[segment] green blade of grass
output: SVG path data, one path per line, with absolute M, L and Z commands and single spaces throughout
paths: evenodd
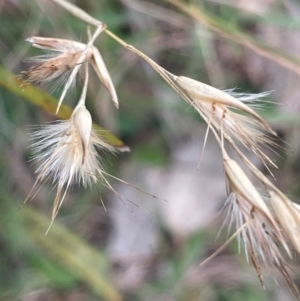
M 57 107 L 58 100 L 54 97 L 38 89 L 31 85 L 29 85 L 22 89 L 21 86 L 23 82 L 17 77 L 13 74 L 4 68 L 5 67 L 0 66 L 0 86 L 6 89 L 12 93 L 21 97 L 25 99 L 34 105 L 39 107 L 51 114 L 54 115 Z M 97 130 L 101 133 L 101 135 L 107 142 L 113 146 L 118 148 L 122 148 L 126 147 L 124 143 L 118 138 L 106 130 L 99 126 L 95 125 Z M 66 105 L 62 105 L 59 112 L 57 116 L 62 119 L 68 119 L 72 113 L 72 109 Z
M 238 28 L 222 19 L 212 15 L 204 11 L 199 8 L 179 0 L 164 0 L 172 4 L 180 9 L 196 20 L 212 30 L 221 36 L 250 49 L 262 56 L 263 56 L 294 72 L 300 75 L 300 61 L 296 58 L 276 48 L 264 43 L 253 37 L 243 32 Z
M 21 210 L 24 229 L 30 240 L 41 248 L 45 255 L 50 257 L 68 270 L 74 273 L 87 285 L 93 290 L 95 294 L 103 300 L 112 301 L 121 301 L 122 297 L 116 289 L 108 279 L 108 266 L 106 258 L 97 250 L 89 245 L 80 238 L 69 231 L 57 223 L 54 223 L 51 230 L 47 236 L 44 235 L 45 231 L 50 223 L 49 219 L 39 212 L 28 207 L 25 207 Z

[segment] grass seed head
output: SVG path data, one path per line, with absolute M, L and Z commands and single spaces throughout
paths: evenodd
M 191 104 L 206 121 L 209 125 L 213 127 L 219 132 L 223 131 L 228 136 L 241 143 L 247 148 L 251 150 L 266 164 L 275 165 L 272 161 L 261 149 L 262 146 L 267 146 L 271 147 L 277 145 L 269 134 L 273 135 L 277 135 L 266 122 L 263 118 L 258 115 L 253 109 L 241 101 L 242 100 L 250 101 L 255 104 L 255 95 L 241 94 L 241 100 L 238 98 L 237 93 L 233 93 L 234 97 L 229 93 L 222 91 L 210 86 L 186 77 L 180 76 L 179 77 L 173 76 L 173 78 L 181 89 L 186 93 Z M 262 96 L 266 96 L 266 92 L 262 94 L 258 94 L 257 99 Z M 239 110 L 247 114 L 240 114 Z M 235 108 L 235 112 L 231 110 Z
M 280 249 L 280 245 L 284 247 L 287 253 L 291 256 L 291 254 L 285 239 L 277 223 L 268 207 L 259 193 L 246 175 L 236 162 L 228 157 L 227 153 L 223 150 L 225 172 L 228 184 L 228 191 L 229 195 L 225 205 L 227 209 L 226 215 L 231 227 L 234 223 L 238 232 L 239 246 L 244 245 L 247 259 L 251 259 L 261 283 L 264 286 L 263 276 L 261 270 L 261 264 L 269 268 L 275 267 L 283 276 L 291 289 L 295 295 L 299 295 L 298 291 L 287 271 L 285 261 Z M 274 196 L 271 192 L 270 196 Z
M 276 135 L 271 128 L 265 121 L 265 120 L 258 115 L 255 111 L 245 104 L 238 99 L 225 92 L 208 85 L 192 79 L 182 76 L 178 76 L 177 81 L 178 85 L 181 86 L 194 101 L 205 101 L 211 104 L 219 105 L 223 105 L 229 108 L 234 108 L 245 112 L 249 114 L 260 122 L 266 130 Z
M 61 39 L 38 37 L 31 37 L 26 40 L 34 46 L 34 47 L 53 52 L 51 55 L 41 56 L 31 58 L 27 60 L 35 63 L 35 66 L 26 71 L 23 71 L 22 74 L 25 80 L 25 85 L 31 83 L 36 83 L 38 84 L 44 82 L 58 81 L 58 85 L 59 85 L 68 80 L 72 70 L 78 65 L 78 62 L 83 52 L 86 50 L 87 44 L 69 40 Z M 110 94 L 114 104 L 118 109 L 118 98 L 112 81 L 102 57 L 98 49 L 91 44 L 81 64 L 85 62 L 90 62 L 94 69 L 99 79 Z M 95 38 L 91 37 L 91 40 Z
M 97 149 L 115 152 L 115 148 L 111 146 L 100 137 L 92 128 L 92 120 L 89 112 L 84 105 L 80 104 L 75 109 L 70 119 L 65 121 L 59 121 L 53 124 L 48 124 L 41 127 L 37 127 L 31 136 L 33 154 L 33 160 L 38 167 L 36 171 L 38 175 L 36 182 L 32 190 L 39 184 L 46 182 L 50 182 L 57 187 L 57 192 L 53 207 L 52 220 L 53 221 L 68 191 L 73 184 L 82 185 L 86 187 L 97 181 L 99 177 L 103 179 L 103 177 L 100 159 Z M 31 197 L 32 191 L 25 201 L 25 202 Z
M 247 201 L 257 211 L 261 212 L 277 230 L 277 231 L 280 236 L 280 231 L 271 213 L 266 204 L 257 190 L 241 168 L 235 161 L 231 159 L 225 154 L 224 162 L 224 166 L 226 175 L 230 189 L 237 195 L 238 195 L 243 199 Z
M 278 237 L 278 231 L 262 211 L 260 211 L 240 195 L 233 191 L 229 196 L 226 202 L 227 216 L 231 225 L 235 224 L 237 231 L 241 229 L 238 235 L 239 244 L 239 248 L 244 244 L 247 259 L 250 259 L 255 269 L 262 286 L 264 287 L 264 281 L 262 273 L 262 267 L 267 267 L 271 272 L 273 268 L 276 268 L 284 278 L 295 296 L 299 297 L 299 292 L 288 272 L 286 267 L 287 265 L 284 258 L 281 253 L 280 247 L 280 243 L 282 243 Z
M 43 181 L 50 178 L 54 184 L 59 183 L 63 185 L 70 181 L 74 183 L 81 184 L 85 186 L 90 183 L 91 178 L 94 178 L 97 174 L 96 154 L 93 143 L 91 143 L 92 125 L 91 115 L 85 107 L 81 107 L 76 109 L 69 120 L 63 121 L 59 121 L 53 124 L 49 124 L 38 128 L 32 135 L 32 139 L 35 141 L 32 147 L 34 155 L 34 160 L 38 165 L 37 173 L 39 174 L 38 178 Z

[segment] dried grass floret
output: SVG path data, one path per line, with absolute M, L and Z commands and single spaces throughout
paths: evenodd
M 253 107 L 258 99 L 267 95 L 267 92 L 256 94 L 236 93 L 232 90 L 227 92 L 219 90 L 206 84 L 200 82 L 183 76 L 176 76 L 168 72 L 169 77 L 177 84 L 176 92 L 179 88 L 180 95 L 193 106 L 208 124 L 208 130 L 211 126 L 219 132 L 224 132 L 225 136 L 237 141 L 243 145 L 248 149 L 252 150 L 262 161 L 266 166 L 271 165 L 276 166 L 271 159 L 262 149 L 262 147 L 267 147 L 271 148 L 277 145 L 274 138 L 276 134 L 261 116 L 243 101 L 250 102 Z
M 77 62 L 82 52 L 76 52 L 74 53 L 62 53 L 58 55 L 51 58 L 47 57 L 43 58 L 39 57 L 37 59 L 33 58 L 32 61 L 33 62 L 39 61 L 39 64 L 26 71 L 23 71 L 22 73 L 25 79 L 25 85 L 31 83 L 35 83 L 39 84 L 43 82 L 50 82 L 57 81 L 59 85 L 67 80 L 69 76 L 71 71 L 77 64 Z M 87 59 L 89 59 L 87 55 Z
M 232 192 L 229 196 L 226 202 L 226 210 L 231 225 L 235 224 L 237 230 L 243 227 L 243 228 L 238 235 L 239 247 L 244 246 L 247 259 L 250 259 L 256 271 L 262 285 L 264 288 L 264 281 L 262 273 L 262 267 L 267 267 L 271 272 L 274 267 L 280 272 L 295 295 L 299 296 L 298 290 L 287 270 L 287 265 L 279 247 L 281 242 L 278 238 L 278 233 L 273 224 L 268 220 L 264 214 L 257 209 L 240 195 L 234 192 Z
M 117 150 L 104 141 L 92 128 L 92 121 L 89 111 L 83 106 L 79 106 L 74 112 L 69 120 L 64 121 L 60 121 L 37 128 L 30 138 L 35 141 L 32 145 L 33 153 L 33 160 L 38 166 L 36 172 L 38 176 L 33 189 L 39 184 L 46 182 L 50 182 L 57 187 L 57 192 L 53 208 L 52 217 L 53 221 L 68 191 L 73 184 L 81 185 L 85 187 L 90 186 L 92 182 L 96 183 L 99 177 L 104 178 L 102 171 L 100 158 L 97 149 L 113 152 Z M 31 197 L 31 193 L 25 201 L 25 202 Z
M 265 164 L 269 164 L 274 166 L 274 164 L 270 157 L 264 153 L 261 146 L 268 147 L 276 146 L 275 140 L 267 134 L 266 136 L 264 129 L 261 128 L 261 124 L 256 120 L 246 115 L 242 115 L 236 112 L 231 111 L 223 105 L 212 105 L 206 102 L 194 102 L 195 107 L 199 113 L 209 120 L 209 124 L 219 131 L 222 129 L 223 132 L 246 147 L 248 149 L 253 151 Z
M 69 40 L 40 37 L 31 37 L 25 40 L 33 45 L 32 46 L 48 51 L 51 51 L 49 55 L 40 56 L 29 58 L 26 60 L 37 64 L 29 70 L 21 72 L 25 79 L 25 84 L 32 83 L 50 82 L 59 79 L 62 75 L 66 81 L 71 71 L 77 64 L 80 57 L 86 46 L 85 44 Z M 92 49 L 89 49 L 82 63 L 91 59 L 92 55 Z
M 74 184 L 81 185 L 85 187 L 90 186 L 92 182 L 96 183 L 99 178 L 105 178 L 102 172 L 101 161 L 97 149 L 115 153 L 116 149 L 104 141 L 92 128 L 92 122 L 90 114 L 84 106 L 79 106 L 74 112 L 69 120 L 65 121 L 60 121 L 37 128 L 30 138 L 35 141 L 32 145 L 33 153 L 33 160 L 38 166 L 36 172 L 38 176 L 33 189 L 40 183 L 50 182 L 57 187 L 57 192 L 53 208 L 52 217 L 53 222 L 65 197 L 70 188 Z M 31 193 L 26 200 L 30 199 Z
M 290 253 L 289 249 L 284 239 L 278 226 L 266 204 L 260 194 L 246 175 L 240 167 L 235 161 L 228 157 L 227 153 L 223 149 L 224 165 L 226 175 L 228 195 L 233 192 L 241 198 L 249 203 L 254 209 L 262 214 L 265 218 L 272 226 L 275 230 L 279 240 L 285 248 L 289 255 Z
M 282 275 L 295 295 L 300 295 L 294 283 L 287 270 L 285 260 L 281 252 L 280 246 L 282 245 L 291 258 L 291 253 L 285 238 L 282 233 L 280 228 L 262 197 L 246 175 L 235 161 L 229 158 L 223 148 L 224 165 L 228 187 L 228 198 L 225 204 L 227 220 L 229 221 L 229 229 L 235 224 L 238 233 L 239 249 L 243 243 L 245 249 L 247 260 L 251 259 L 261 283 L 264 287 L 264 282 L 261 270 L 261 266 L 266 266 L 270 271 L 274 266 Z
M 90 62 L 100 80 L 111 95 L 113 103 L 118 107 L 118 98 L 113 84 L 106 66 L 98 49 L 93 46 L 93 42 L 105 27 L 101 25 L 90 38 L 88 44 L 62 39 L 39 37 L 32 37 L 27 39 L 33 46 L 45 50 L 51 51 L 51 55 L 40 56 L 29 59 L 28 60 L 38 64 L 28 70 L 22 72 L 25 79 L 24 84 L 48 82 L 57 82 L 56 86 L 65 82 L 64 90 L 61 95 L 57 110 L 58 111 L 67 91 L 76 78 L 76 75 L 83 63 Z
M 256 119 L 262 124 L 264 128 L 272 133 L 276 134 L 272 129 L 261 116 L 260 116 L 253 110 L 248 106 L 241 101 L 241 99 L 234 97 L 230 94 L 203 83 L 200 82 L 187 77 L 180 76 L 175 79 L 179 86 L 181 86 L 194 101 L 204 101 L 210 103 L 208 104 L 222 105 L 229 108 L 233 108 L 238 109 L 245 112 L 249 114 Z M 251 94 L 251 99 L 253 100 L 255 99 L 253 94 Z M 247 99 L 244 93 L 242 98 Z M 234 95 L 237 96 L 238 94 Z
M 52 183 L 57 189 L 57 191 L 53 207 L 52 216 L 52 222 L 53 222 L 64 199 L 71 186 L 74 184 L 81 185 L 85 187 L 97 182 L 99 177 L 107 184 L 103 171 L 102 171 L 100 158 L 97 150 L 104 150 L 112 152 L 116 151 L 116 149 L 103 140 L 92 128 L 92 118 L 85 106 L 85 101 L 88 82 L 88 67 L 86 64 L 86 77 L 81 97 L 69 120 L 63 121 L 58 121 L 55 123 L 51 123 L 41 127 L 37 127 L 31 136 L 33 155 L 33 160 L 38 166 L 36 173 L 38 174 L 37 179 L 32 189 L 25 202 L 30 198 L 37 185 L 47 182 Z

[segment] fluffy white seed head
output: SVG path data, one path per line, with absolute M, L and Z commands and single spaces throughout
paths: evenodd
M 55 197 L 52 214 L 52 222 L 53 222 L 64 199 L 71 186 L 75 184 L 87 187 L 93 182 L 97 182 L 99 178 L 108 184 L 102 172 L 100 158 L 97 150 L 104 150 L 114 152 L 115 148 L 103 140 L 92 128 L 92 119 L 89 112 L 81 102 L 75 109 L 70 119 L 65 121 L 60 121 L 37 127 L 31 136 L 33 155 L 33 160 L 37 166 L 36 173 L 38 174 L 36 182 L 25 202 L 30 198 L 37 185 L 45 182 L 49 182 L 57 188 L 56 199 Z
M 34 154 L 34 160 L 38 166 L 37 172 L 39 181 L 51 180 L 55 184 L 61 186 L 66 185 L 68 189 L 71 184 L 81 184 L 85 186 L 89 185 L 92 181 L 97 181 L 97 175 L 101 174 L 101 170 L 97 152 L 95 148 L 104 148 L 106 144 L 92 129 L 92 121 L 91 116 L 86 107 L 82 106 L 75 110 L 70 119 L 66 121 L 59 121 L 53 124 L 49 124 L 39 128 L 31 135 L 35 142 L 32 146 Z M 111 146 L 109 150 L 114 149 Z

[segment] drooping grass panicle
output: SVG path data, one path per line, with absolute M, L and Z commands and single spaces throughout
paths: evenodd
M 258 179 L 265 188 L 264 189 L 269 200 L 269 205 L 272 209 L 272 211 L 275 215 L 276 220 L 279 225 L 282 229 L 282 232 L 285 238 L 289 239 L 290 245 L 293 249 L 300 253 L 300 210 L 300 206 L 292 201 L 273 184 L 268 178 L 264 176 L 262 172 L 258 170 L 240 150 L 231 141 L 232 145 L 235 149 L 240 157 L 246 164 L 252 172 L 254 176 Z
M 239 250 L 243 244 L 245 250 L 247 259 L 250 259 L 255 269 L 262 286 L 264 286 L 264 281 L 262 273 L 262 267 L 266 267 L 271 271 L 274 267 L 279 271 L 286 281 L 293 293 L 298 297 L 299 292 L 287 270 L 287 266 L 284 257 L 281 253 L 282 246 L 291 258 L 290 246 L 288 244 L 286 233 L 283 233 L 277 220 L 262 196 L 235 160 L 231 159 L 224 148 L 223 135 L 220 140 L 214 128 L 213 131 L 222 150 L 223 159 L 226 178 L 228 197 L 224 207 L 226 211 L 226 218 L 229 223 L 229 230 L 235 223 L 239 244 Z M 264 180 L 265 176 L 258 174 L 258 179 Z M 269 197 L 273 193 L 267 190 Z M 263 185 L 269 181 L 262 181 Z M 280 214 L 278 209 L 277 213 Z
M 287 271 L 284 257 L 281 253 L 281 246 L 291 256 L 290 248 L 287 239 L 291 241 L 292 246 L 299 252 L 299 245 L 298 238 L 300 209 L 283 195 L 248 159 L 240 150 L 238 142 L 254 152 L 266 165 L 274 165 L 273 161 L 265 153 L 262 148 L 266 145 L 271 147 L 276 145 L 272 139 L 276 134 L 269 125 L 258 113 L 244 102 L 250 103 L 255 108 L 257 99 L 267 96 L 267 92 L 256 94 L 238 94 L 234 90 L 222 91 L 200 82 L 183 76 L 175 76 L 160 66 L 142 52 L 128 44 L 104 27 L 103 23 L 95 19 L 79 8 L 65 0 L 51 0 L 82 20 L 97 27 L 93 37 L 89 37 L 89 41 L 87 45 L 76 42 L 72 47 L 82 45 L 81 54 L 72 70 L 60 99 L 61 103 L 70 84 L 75 77 L 80 64 L 87 62 L 91 63 L 100 80 L 109 91 L 116 106 L 118 102 L 114 88 L 105 65 L 99 51 L 93 45 L 93 41 L 102 30 L 120 44 L 143 59 L 186 101 L 198 111 L 214 134 L 220 145 L 222 152 L 226 178 L 228 186 L 228 198 L 226 202 L 227 215 L 231 225 L 236 225 L 240 241 L 245 247 L 247 256 L 252 262 L 262 283 L 263 281 L 261 266 L 265 264 L 270 270 L 273 266 L 280 272 L 297 295 L 298 293 Z M 40 165 L 37 182 L 51 178 L 58 188 L 54 206 L 52 219 L 54 219 L 69 187 L 73 182 L 87 185 L 93 181 L 97 181 L 97 174 L 104 180 L 106 185 L 112 189 L 102 173 L 95 148 L 101 147 L 114 151 L 94 133 L 91 127 L 91 118 L 81 99 L 70 120 L 56 124 L 58 128 L 45 127 L 34 135 L 37 139 L 35 156 Z M 263 183 L 271 201 L 267 204 L 237 162 L 229 158 L 224 148 L 223 139 L 227 140 L 257 178 Z M 36 47 L 52 50 L 48 40 L 40 45 L 33 43 Z M 64 160 L 60 161 L 60 156 L 64 156 Z M 65 45 L 59 49 L 67 49 Z
M 269 204 L 272 208 L 279 225 L 282 229 L 282 232 L 289 241 L 294 250 L 300 253 L 300 206 L 292 201 L 273 184 L 268 178 L 264 176 L 262 172 L 255 167 L 249 160 L 236 146 L 229 138 L 228 140 L 232 146 L 237 152 L 240 157 L 246 164 L 253 174 L 261 183 L 265 188 L 266 194 L 269 199 Z

